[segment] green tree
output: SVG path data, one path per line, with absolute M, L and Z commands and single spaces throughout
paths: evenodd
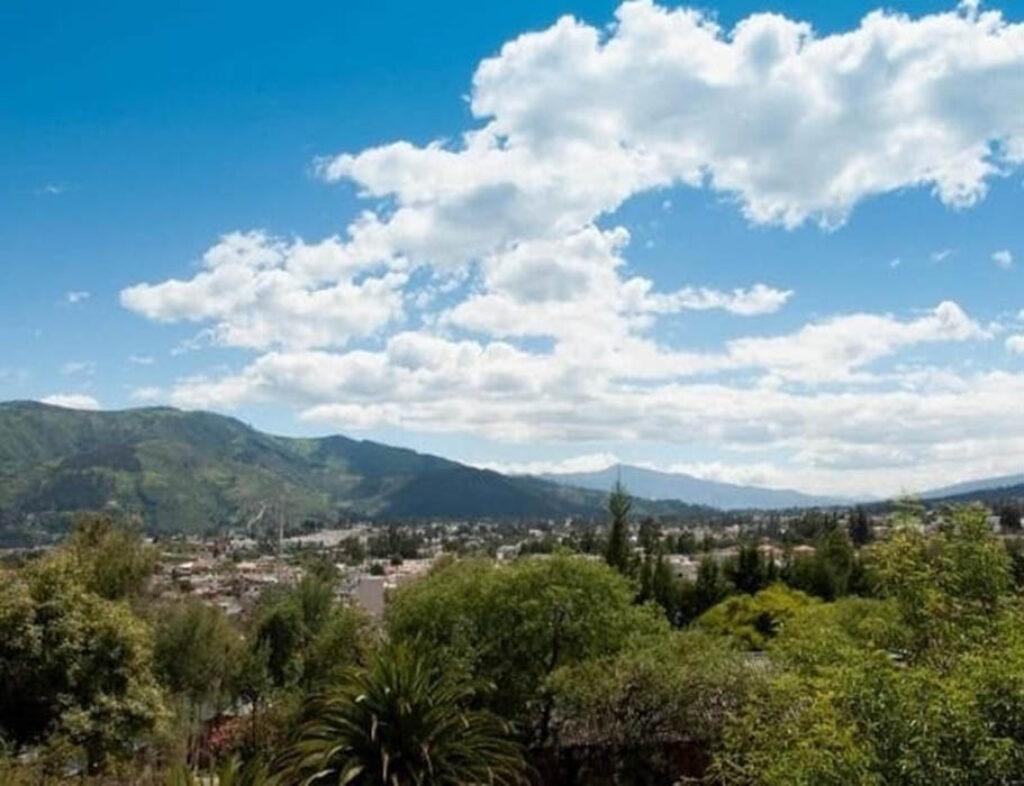
M 178 606 L 161 610 L 155 636 L 154 661 L 157 676 L 176 701 L 180 721 L 183 726 L 187 759 L 193 759 L 204 719 L 227 704 L 238 660 L 243 655 L 240 636 L 220 608 L 195 599 L 191 599 Z
M 194 704 L 217 703 L 222 699 L 225 685 L 229 682 L 234 660 L 241 646 L 240 636 L 220 608 L 195 599 L 190 599 L 179 605 L 161 611 L 156 629 L 154 653 L 156 672 L 162 683 L 172 692 L 185 697 Z
M 353 536 L 349 536 L 342 541 L 340 545 L 346 561 L 350 565 L 360 565 L 366 558 L 366 548 L 363 542 L 359 537 Z
M 786 674 L 767 682 L 754 693 L 726 727 L 723 743 L 716 752 L 711 770 L 712 782 L 726 786 L 884 786 L 875 769 L 871 747 L 864 744 L 863 736 L 853 720 L 836 707 L 827 693 L 810 689 L 805 681 L 793 675 Z
M 629 540 L 629 525 L 628 518 L 632 505 L 632 501 L 622 484 L 617 482 L 608 500 L 608 508 L 611 515 L 612 521 L 604 555 L 606 563 L 623 575 L 629 575 L 632 562 L 632 551 Z
M 756 542 L 749 541 L 740 545 L 736 558 L 727 565 L 727 574 L 737 591 L 748 594 L 754 594 L 766 585 L 766 572 L 764 562 Z
M 156 566 L 157 554 L 154 548 L 144 543 L 141 532 L 138 528 L 125 524 L 118 525 L 108 516 L 92 514 L 82 514 L 76 521 L 75 528 L 64 548 L 77 563 L 82 581 L 88 589 L 109 600 L 119 600 L 140 594 Z
M 675 603 L 676 597 L 675 578 L 668 562 L 664 554 L 658 553 L 654 566 L 651 579 L 651 589 L 652 599 L 664 609 L 670 620 L 675 619 Z
M 997 514 L 999 517 L 1000 531 L 1006 533 L 1018 533 L 1021 529 L 1021 520 L 1022 514 L 1020 502 L 1012 501 L 1003 501 L 997 508 Z
M 353 605 L 334 605 L 329 616 L 310 640 L 304 654 L 303 681 L 308 690 L 313 690 L 331 684 L 354 665 L 364 663 L 375 635 L 371 621 L 365 612 Z
M 763 670 L 751 669 L 747 655 L 733 647 L 727 639 L 689 630 L 650 639 L 637 647 L 560 669 L 551 679 L 560 726 L 558 736 L 562 744 L 599 754 L 583 760 L 578 782 L 673 783 L 698 773 L 684 768 L 676 758 L 664 756 L 666 746 L 684 740 L 709 750 L 718 744 L 728 717 L 741 709 L 752 685 L 762 679 Z
M 306 635 L 301 609 L 292 597 L 286 596 L 275 602 L 265 604 L 258 610 L 253 622 L 253 646 L 264 649 L 266 653 L 268 671 L 274 686 L 281 687 L 291 684 L 298 678 L 302 670 L 299 658 Z
M 262 709 L 272 691 L 272 684 L 268 665 L 269 660 L 267 647 L 258 645 L 254 646 L 250 645 L 242 648 L 235 662 L 231 677 L 231 689 L 236 699 L 249 705 L 250 710 L 249 737 L 248 745 L 250 756 L 258 755 L 260 741 L 258 732 Z
M 833 528 L 824 532 L 817 540 L 813 555 L 802 555 L 793 559 L 788 569 L 787 583 L 796 588 L 827 600 L 833 600 L 848 593 L 857 567 L 857 555 L 846 531 L 839 528 Z
M 718 781 L 725 784 L 858 783 L 928 786 L 935 784 L 1015 783 L 1024 769 L 1024 623 L 1024 611 L 1010 594 L 1006 553 L 989 531 L 983 510 L 952 511 L 949 524 L 930 537 L 911 522 L 886 542 L 873 547 L 881 599 L 850 598 L 827 604 L 813 603 L 796 610 L 774 638 L 764 644 L 772 676 L 731 720 L 713 768 Z M 715 616 L 734 599 L 708 614 Z
M 1010 562 L 1013 584 L 1019 593 L 1024 588 L 1024 541 L 1018 538 L 1007 538 L 1004 542 Z
M 265 648 L 269 673 L 275 686 L 281 687 L 298 685 L 309 691 L 331 671 L 351 665 L 358 649 L 353 640 L 363 636 L 368 622 L 365 617 L 350 607 L 340 605 L 335 599 L 333 583 L 309 574 L 294 586 L 270 590 L 260 599 L 251 622 L 253 646 Z M 334 647 L 333 654 L 327 651 L 327 647 Z
M 485 711 L 469 709 L 475 695 L 472 684 L 452 682 L 413 650 L 399 646 L 377 653 L 367 669 L 355 672 L 338 691 L 315 703 L 290 746 L 281 757 L 278 767 L 288 782 L 308 784 L 351 784 L 355 786 L 396 786 L 400 784 L 432 784 L 448 786 L 471 783 L 510 784 L 525 783 L 526 770 L 520 750 L 497 717 Z
M 905 638 L 903 649 L 909 659 L 930 658 L 949 660 L 959 650 L 985 639 L 991 632 L 993 621 L 1006 604 L 1012 585 L 1011 561 L 1004 546 L 990 530 L 985 509 L 976 506 L 952 511 L 951 524 L 929 537 L 918 527 L 906 526 L 895 532 L 891 539 L 873 548 L 873 563 L 880 593 L 893 600 L 900 614 Z
M 661 527 L 654 518 L 648 516 L 641 521 L 638 530 L 638 543 L 645 553 L 655 553 L 660 547 L 662 535 Z
M 806 594 L 777 583 L 753 595 L 741 594 L 731 596 L 707 611 L 695 623 L 701 629 L 731 638 L 749 649 L 762 650 L 787 622 L 791 620 L 808 605 L 817 602 Z
M 848 527 L 848 532 L 850 540 L 858 547 L 863 546 L 870 542 L 872 538 L 872 528 L 870 519 L 865 509 L 861 506 L 856 506 L 850 513 Z
M 635 572 L 638 585 L 637 598 L 637 602 L 641 603 L 645 603 L 653 600 L 653 579 L 655 567 L 655 556 L 649 552 L 644 554 L 639 566 Z
M 699 563 L 694 589 L 698 610 L 698 614 L 715 605 L 725 598 L 729 592 L 729 585 L 725 580 L 718 562 L 712 556 L 705 556 Z
M 554 704 L 545 682 L 557 668 L 622 650 L 647 636 L 664 634 L 669 629 L 664 619 L 651 607 L 635 605 L 632 584 L 607 566 L 582 557 L 557 553 L 548 558 L 526 558 L 507 566 L 474 560 L 450 563 L 415 583 L 399 588 L 391 598 L 386 613 L 386 629 L 392 641 L 429 649 L 454 678 L 493 684 L 495 689 L 482 698 L 487 707 L 515 723 L 521 736 L 535 746 L 548 743 Z
M 88 589 L 77 559 L 64 550 L 14 575 L 7 575 L 0 589 L 0 734 L 18 747 L 51 739 L 64 739 L 83 752 L 89 772 L 98 772 L 113 760 L 128 755 L 140 741 L 152 732 L 164 712 L 159 687 L 152 673 L 152 631 L 123 603 L 109 600 Z

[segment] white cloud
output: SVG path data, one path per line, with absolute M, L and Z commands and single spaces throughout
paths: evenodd
M 681 473 L 707 480 L 744 485 L 749 485 L 773 488 L 785 488 L 792 480 L 781 473 L 778 466 L 766 462 L 733 464 L 719 461 L 687 462 L 675 463 L 662 467 L 653 466 L 650 468 L 672 473 Z
M 1005 345 L 1008 350 L 1014 353 L 1024 355 L 1024 334 L 1018 334 L 1007 337 L 1005 341 Z
M 155 359 L 151 356 L 133 354 L 129 356 L 129 362 L 134 364 L 147 366 L 155 364 Z
M 68 291 L 65 296 L 68 303 L 72 305 L 78 304 L 88 300 L 91 296 L 91 292 L 80 290 Z
M 749 16 L 728 32 L 695 9 L 667 9 L 642 0 L 621 5 L 609 33 L 566 16 L 547 30 L 518 37 L 480 65 L 472 82 L 471 109 L 486 125 L 466 135 L 460 148 L 416 147 L 404 142 L 323 161 L 321 169 L 329 179 L 352 179 L 373 196 L 393 196 L 399 207 L 388 222 L 366 225 L 368 237 L 413 256 L 456 234 L 462 242 L 446 244 L 446 252 L 469 253 L 483 241 L 478 225 L 501 215 L 498 244 L 528 228 L 539 235 L 575 227 L 611 210 L 633 193 L 677 182 L 733 194 L 750 220 L 796 226 L 809 218 L 830 226 L 842 222 L 856 203 L 868 196 L 919 186 L 930 187 L 943 202 L 959 208 L 983 197 L 987 179 L 1024 158 L 1024 122 L 1016 108 L 1024 94 L 1024 26 L 1006 23 L 997 12 L 935 14 L 918 19 L 882 12 L 871 13 L 852 31 L 817 38 L 809 25 L 769 13 Z
M 603 470 L 620 462 L 614 453 L 603 452 L 585 454 L 558 460 L 522 462 L 473 462 L 474 466 L 512 475 L 534 475 L 591 472 Z
M 167 396 L 162 389 L 152 386 L 145 386 L 132 389 L 129 396 L 135 401 L 142 403 L 153 403 L 163 399 Z
M 40 399 L 41 403 L 65 408 L 83 410 L 97 410 L 101 408 L 99 401 L 91 395 L 79 393 L 57 393 L 45 396 Z
M 954 252 L 954 250 L 948 248 L 935 251 L 931 253 L 930 258 L 933 262 L 941 262 L 950 257 Z
M 736 366 L 762 368 L 772 375 L 789 379 L 813 382 L 833 382 L 851 379 L 862 369 L 873 361 L 890 355 L 902 348 L 922 343 L 990 338 L 991 334 L 973 320 L 954 302 L 945 301 L 927 315 L 908 321 L 901 321 L 888 316 L 859 314 L 837 317 L 807 325 L 794 334 L 770 338 L 743 338 L 728 343 L 729 357 Z
M 258 358 L 239 374 L 216 379 L 196 378 L 182 382 L 174 391 L 175 400 L 186 406 L 235 406 L 246 401 L 276 400 L 298 404 L 310 416 L 340 423 L 351 417 L 359 426 L 385 424 L 434 430 L 466 431 L 484 436 L 500 433 L 528 435 L 541 430 L 548 439 L 567 440 L 585 438 L 587 433 L 615 435 L 617 411 L 642 411 L 651 401 L 672 411 L 671 393 L 687 377 L 748 370 L 762 381 L 813 383 L 851 382 L 876 383 L 882 381 L 866 370 L 872 363 L 908 347 L 929 342 L 983 340 L 991 336 L 954 303 L 945 301 L 927 314 L 908 320 L 869 314 L 853 314 L 810 324 L 792 333 L 770 338 L 754 337 L 730 340 L 721 351 L 701 354 L 661 349 L 650 341 L 624 336 L 588 344 L 576 338 L 549 351 L 528 351 L 500 341 L 453 340 L 413 330 L 394 335 L 380 351 L 358 350 L 342 353 L 316 351 L 268 353 Z M 608 425 L 600 423 L 600 406 L 608 405 Z M 759 384 L 755 391 L 767 399 L 773 388 Z M 564 430 L 556 421 L 564 416 Z M 649 383 L 637 388 L 639 378 Z
M 469 98 L 476 125 L 453 142 L 420 146 L 404 141 L 322 159 L 317 168 L 326 180 L 351 182 L 378 207 L 360 214 L 341 235 L 315 243 L 274 238 L 262 232 L 231 233 L 207 251 L 192 278 L 134 285 L 120 293 L 123 305 L 153 320 L 204 324 L 196 340 L 259 350 L 239 373 L 183 379 L 167 393 L 179 405 L 230 407 L 253 401 L 287 402 L 305 417 L 352 429 L 386 425 L 422 431 L 461 432 L 509 442 L 665 441 L 749 451 L 778 450 L 823 488 L 864 481 L 872 463 L 888 467 L 884 482 L 911 482 L 920 469 L 938 477 L 959 445 L 978 467 L 1024 459 L 1004 437 L 1024 427 L 1018 406 L 1024 378 L 997 372 L 879 368 L 902 352 L 933 343 L 989 340 L 993 334 L 950 301 L 914 317 L 864 313 L 824 316 L 782 335 L 749 334 L 699 351 L 655 328 L 682 312 L 716 309 L 742 318 L 774 313 L 794 296 L 789 286 L 754 282 L 729 291 L 694 284 L 663 292 L 631 267 L 626 253 L 630 237 L 615 211 L 634 195 L 670 186 L 702 188 L 730 198 L 751 224 L 839 226 L 863 199 L 912 188 L 927 188 L 947 207 L 965 208 L 984 198 L 989 180 L 1024 164 L 1024 25 L 1006 23 L 998 13 L 964 9 L 917 18 L 875 11 L 851 31 L 819 36 L 807 24 L 772 14 L 753 15 L 726 31 L 699 10 L 666 8 L 640 0 L 621 5 L 613 27 L 600 29 L 566 17 L 547 29 L 518 37 L 477 67 Z
M 94 361 L 70 361 L 65 363 L 61 366 L 60 371 L 63 375 L 91 375 L 95 373 L 96 365 Z
M 685 310 L 694 310 L 698 311 L 720 309 L 736 315 L 747 316 L 770 314 L 779 310 L 793 294 L 792 290 L 780 290 L 761 284 L 757 284 L 749 289 L 735 289 L 730 292 L 724 292 L 706 288 L 687 288 L 665 295 L 652 294 L 645 302 L 653 313 L 672 313 Z
M 621 227 L 598 231 L 597 222 L 635 194 L 673 184 L 705 187 L 734 196 L 751 222 L 836 226 L 865 197 L 917 186 L 929 187 L 948 206 L 966 207 L 984 196 L 987 179 L 1024 161 L 1024 122 L 1016 108 L 1024 98 L 1024 25 L 1007 24 L 998 13 L 965 10 L 914 18 L 874 11 L 853 31 L 817 37 L 808 24 L 771 14 L 752 15 L 726 31 L 698 10 L 664 8 L 646 0 L 620 5 L 614 26 L 603 31 L 566 16 L 546 30 L 520 36 L 478 65 L 469 101 L 478 125 L 453 145 L 401 142 L 320 160 L 318 169 L 327 180 L 349 180 L 385 206 L 358 216 L 344 235 L 315 243 L 276 240 L 260 232 L 228 234 L 204 255 L 201 272 L 190 279 L 138 285 L 122 291 L 122 303 L 141 314 L 160 321 L 210 321 L 217 343 L 259 349 L 337 347 L 402 322 L 408 273 L 421 266 L 449 272 L 482 261 L 484 288 L 445 316 L 451 324 L 497 335 L 513 335 L 510 324 L 558 321 L 608 297 L 644 299 L 653 313 L 696 308 L 723 308 L 738 314 L 764 314 L 782 305 L 789 292 L 763 286 L 728 294 L 694 288 L 654 294 L 647 279 L 625 276 L 620 253 L 628 235 Z M 620 310 L 621 330 L 644 326 L 642 302 Z M 578 302 L 576 306 L 522 308 L 523 302 Z M 550 249 L 574 249 L 582 255 L 564 263 Z
M 351 337 L 369 335 L 402 315 L 401 287 L 407 282 L 404 273 L 391 272 L 354 278 L 359 266 L 353 263 L 343 246 L 332 238 L 312 246 L 299 241 L 288 243 L 273 239 L 260 232 L 227 234 L 203 256 L 203 271 L 188 281 L 172 280 L 157 284 L 140 284 L 121 291 L 121 302 L 128 308 L 157 321 L 214 321 L 213 337 L 221 344 L 253 348 L 329 346 L 345 344 Z M 328 276 L 336 277 L 323 284 Z
M 440 315 L 440 323 L 498 337 L 523 336 L 551 336 L 567 341 L 592 343 L 598 340 L 614 340 L 649 327 L 654 316 L 690 311 L 723 310 L 739 316 L 754 316 L 772 313 L 781 308 L 793 294 L 791 290 L 782 290 L 762 284 L 729 292 L 690 287 L 666 293 L 655 292 L 650 279 L 622 274 L 626 263 L 621 253 L 630 236 L 623 228 L 607 231 L 591 227 L 564 237 L 523 242 L 502 253 L 491 254 L 483 260 L 480 290 Z
M 1014 259 L 1012 252 L 1008 250 L 1004 249 L 1002 250 L 998 250 L 992 253 L 991 256 L 992 261 L 1002 268 L 1007 269 L 1012 266 Z
M 73 189 L 72 185 L 65 183 L 47 183 L 35 189 L 34 193 L 38 196 L 57 196 L 65 193 Z

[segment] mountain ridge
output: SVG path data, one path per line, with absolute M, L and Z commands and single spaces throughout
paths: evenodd
M 853 504 L 853 500 L 836 497 L 814 495 L 787 489 L 773 489 L 704 479 L 684 473 L 664 472 L 621 463 L 593 472 L 558 473 L 545 473 L 537 476 L 557 483 L 595 489 L 599 487 L 606 488 L 620 479 L 632 494 L 652 499 L 680 499 L 692 504 L 705 505 L 724 510 L 763 509 L 781 509 L 805 507 L 827 507 Z
M 931 500 L 962 496 L 983 492 L 994 492 L 1004 488 L 1008 489 L 1014 487 L 1024 485 L 1024 473 L 1014 474 L 984 478 L 960 482 L 922 492 L 919 496 L 925 500 Z
M 513 477 L 465 465 L 441 457 L 341 435 L 314 438 L 277 436 L 261 432 L 231 416 L 158 407 L 105 411 L 74 410 L 35 402 L 0 402 L 0 541 L 41 541 L 64 530 L 74 512 L 112 508 L 140 516 L 150 532 L 218 532 L 241 526 L 269 499 L 291 523 L 309 520 L 329 523 L 343 516 L 484 518 L 519 517 L 551 518 L 572 515 L 602 515 L 607 490 L 574 489 L 534 478 Z M 639 508 L 652 513 L 690 515 L 699 509 L 682 503 L 640 503 Z

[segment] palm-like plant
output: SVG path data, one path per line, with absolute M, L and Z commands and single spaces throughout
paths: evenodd
M 506 725 L 492 714 L 467 708 L 473 687 L 453 685 L 436 672 L 424 658 L 403 647 L 391 647 L 375 655 L 366 669 L 352 674 L 339 691 L 316 702 L 290 748 L 281 756 L 280 773 L 289 783 L 307 786 L 453 786 L 457 784 L 491 784 L 502 786 L 525 783 L 525 765 L 518 745 L 509 737 Z
M 182 765 L 171 769 L 167 774 L 165 781 L 167 786 L 204 786 L 204 784 L 217 784 L 217 786 L 272 786 L 264 763 L 257 759 L 244 763 L 237 757 L 231 757 L 217 765 L 212 766 L 206 775 L 199 774 Z

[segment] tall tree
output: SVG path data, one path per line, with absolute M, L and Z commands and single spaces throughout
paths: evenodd
M 728 573 L 737 591 L 748 594 L 754 594 L 763 588 L 766 584 L 764 563 L 756 542 L 750 541 L 740 545 L 736 558 L 728 567 Z
M 698 614 L 715 605 L 725 598 L 729 591 L 727 584 L 723 579 L 718 562 L 712 556 L 706 556 L 699 562 L 695 586 L 695 597 Z
M 854 545 L 859 547 L 867 544 L 872 539 L 872 529 L 870 520 L 866 511 L 863 507 L 858 505 L 851 511 L 849 519 L 848 530 L 849 536 Z
M 1000 531 L 1004 533 L 1018 533 L 1021 529 L 1022 512 L 1020 503 L 1013 501 L 1004 501 L 997 509 L 999 517 Z
M 676 593 L 675 588 L 675 578 L 664 554 L 659 552 L 654 567 L 651 579 L 651 591 L 653 600 L 659 604 L 665 611 L 670 620 L 675 620 Z
M 628 518 L 632 505 L 632 500 L 621 482 L 616 482 L 608 501 L 608 508 L 612 518 L 612 522 L 604 556 L 607 564 L 624 575 L 629 575 L 632 561 L 629 540 L 629 525 Z
M 196 599 L 192 599 L 162 615 L 156 629 L 154 656 L 156 674 L 173 698 L 181 722 L 185 727 L 185 741 L 188 758 L 192 760 L 199 741 L 202 721 L 212 712 L 223 708 L 227 701 L 227 686 L 234 674 L 237 660 L 242 653 L 240 636 L 220 608 Z
M 653 518 L 649 516 L 643 519 L 640 523 L 638 531 L 638 543 L 645 553 L 654 553 L 658 548 L 660 544 L 662 536 L 661 525 Z

